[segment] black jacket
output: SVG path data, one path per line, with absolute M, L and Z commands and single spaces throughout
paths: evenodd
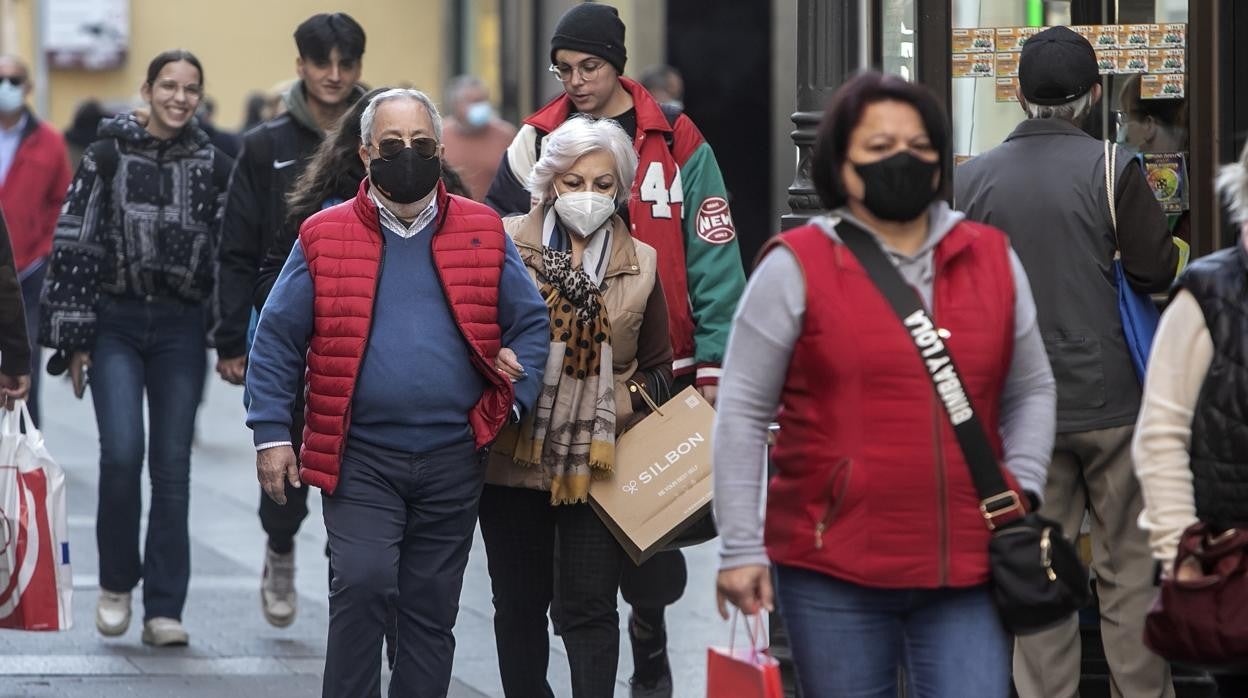
M 286 222 L 287 206 L 285 197 L 325 136 L 314 121 L 306 104 L 302 83 L 296 83 L 284 96 L 287 112 L 247 132 L 231 178 L 219 254 L 217 305 L 219 321 L 214 331 L 214 340 L 220 358 L 236 358 L 245 355 L 247 350 L 246 338 L 257 275 L 266 253 L 272 246 Z M 352 96 L 352 102 L 365 92 L 358 85 Z
M 31 355 L 24 312 L 22 293 L 15 265 L 6 224 L 2 215 L 0 215 L 0 373 L 12 377 L 27 375 L 31 372 Z
M 1134 424 L 1142 393 L 1124 339 L 1113 269 L 1115 237 L 1106 189 L 1104 144 L 1068 122 L 1055 119 L 1027 119 L 1003 143 L 959 166 L 955 174 L 956 206 L 972 219 L 1004 230 L 1027 273 L 1037 307 L 1039 325 L 1058 385 L 1058 433 L 1090 431 Z M 1166 291 L 1176 275 L 1177 255 L 1162 212 L 1138 162 L 1120 150 L 1114 193 L 1123 266 L 1128 282 L 1138 291 L 1150 293 Z
M 1248 299 L 1248 254 L 1241 243 L 1194 261 L 1181 278 L 1175 288 L 1186 288 L 1198 302 L 1211 336 L 1214 354 L 1199 395 L 1193 417 L 1190 450 L 1197 516 L 1220 530 L 1248 524 L 1248 399 Z
M 155 297 L 199 305 L 211 299 L 214 280 L 215 254 L 219 242 L 221 218 L 232 160 L 209 143 L 209 137 L 192 122 L 173 139 L 165 142 L 152 136 L 129 114 L 102 123 L 99 139 L 88 147 L 69 189 L 55 232 L 54 244 L 42 300 L 40 343 L 66 351 L 90 351 L 94 344 L 97 304 L 102 295 L 135 298 Z

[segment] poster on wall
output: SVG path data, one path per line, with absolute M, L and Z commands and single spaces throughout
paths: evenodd
M 130 0 L 40 0 L 45 6 L 42 45 L 50 67 L 54 69 L 75 69 L 99 71 L 117 69 L 124 65 L 128 53 Z

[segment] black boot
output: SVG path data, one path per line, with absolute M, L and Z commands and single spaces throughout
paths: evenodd
M 672 679 L 666 644 L 667 640 L 664 619 L 664 609 L 643 609 L 634 607 L 628 624 L 634 664 L 634 670 L 630 682 L 630 698 L 672 698 Z

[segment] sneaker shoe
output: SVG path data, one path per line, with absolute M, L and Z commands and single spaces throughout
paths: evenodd
M 168 646 L 186 646 L 189 641 L 189 636 L 180 620 L 166 617 L 154 617 L 144 622 L 144 626 L 142 634 L 142 642 L 148 645 L 161 647 Z
M 630 615 L 629 632 L 634 662 L 634 669 L 630 682 L 630 698 L 671 698 L 673 691 L 672 677 L 667 655 L 665 625 L 651 626 L 634 613 Z
M 261 588 L 262 611 L 267 622 L 274 627 L 286 627 L 292 624 L 295 619 L 297 611 L 297 596 L 294 586 L 294 551 L 284 554 L 275 553 L 266 544 L 265 562 Z
M 124 635 L 127 631 L 131 620 L 131 592 L 112 592 L 101 588 L 97 603 L 95 623 L 98 631 L 104 636 L 113 637 Z

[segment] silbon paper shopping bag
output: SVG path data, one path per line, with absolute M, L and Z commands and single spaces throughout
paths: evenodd
M 0 410 L 0 627 L 30 630 L 65 630 L 71 627 L 72 578 L 69 561 L 64 473 L 49 455 L 40 432 L 33 427 L 25 402 L 19 401 L 13 411 Z M 27 432 L 20 431 L 24 417 Z
M 675 537 L 709 511 L 712 496 L 711 457 L 714 410 L 692 386 L 663 405 L 618 439 L 612 478 L 593 482 L 590 494 L 591 504 L 636 564 L 640 564 L 660 550 Z

